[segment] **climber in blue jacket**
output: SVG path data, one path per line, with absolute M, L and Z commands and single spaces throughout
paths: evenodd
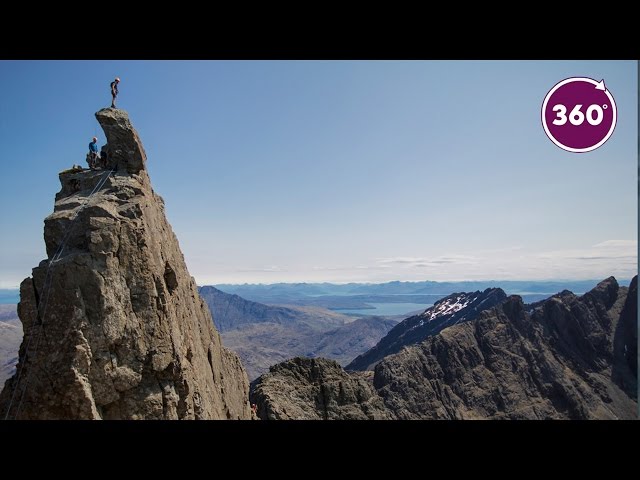
M 98 152 L 97 141 L 97 137 L 93 137 L 92 142 L 89 143 L 89 150 L 88 161 L 90 169 L 95 169 L 97 166 L 99 157 Z

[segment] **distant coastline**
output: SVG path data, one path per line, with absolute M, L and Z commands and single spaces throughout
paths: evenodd
M 265 303 L 296 304 L 304 297 L 303 305 L 317 303 L 324 307 L 337 310 L 352 309 L 366 309 L 371 307 L 363 302 L 424 303 L 432 304 L 433 300 L 425 300 L 425 296 L 436 296 L 435 300 L 453 292 L 480 290 L 492 287 L 501 287 L 509 294 L 521 295 L 526 302 L 539 301 L 566 288 L 579 296 L 597 284 L 597 280 L 517 281 L 488 281 L 438 282 L 399 282 L 335 284 L 331 283 L 284 283 L 262 284 L 219 284 L 215 287 L 228 293 L 239 295 L 244 298 Z M 19 300 L 19 289 L 0 289 L 0 304 L 17 304 Z M 342 305 L 334 304 L 342 295 L 345 303 L 348 299 L 352 302 L 359 300 L 358 304 L 348 304 Z M 631 279 L 619 279 L 620 285 L 628 286 Z M 405 294 L 408 298 L 402 299 Z
M 0 304 L 16 304 L 20 301 L 19 294 L 19 289 L 0 289 Z

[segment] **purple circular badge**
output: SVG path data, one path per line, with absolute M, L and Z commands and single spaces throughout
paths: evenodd
M 599 82 L 593 79 L 584 77 L 573 77 L 564 80 L 555 85 L 547 94 L 542 105 L 542 122 L 545 132 L 551 141 L 561 148 L 571 152 L 582 153 L 594 150 L 606 142 L 612 134 L 615 128 L 617 119 L 617 111 L 615 102 L 613 97 L 606 87 L 603 79 Z

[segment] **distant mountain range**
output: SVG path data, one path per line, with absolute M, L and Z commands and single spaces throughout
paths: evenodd
M 214 323 L 221 333 L 224 345 L 239 354 L 250 379 L 254 378 L 267 371 L 271 365 L 296 356 L 316 357 L 321 356 L 334 359 L 344 366 L 358 355 L 373 347 L 397 322 L 399 318 L 378 317 L 372 316 L 357 319 L 321 308 L 312 306 L 302 307 L 292 306 L 266 305 L 223 292 L 213 287 L 208 286 L 199 288 L 200 294 L 208 305 L 213 315 Z
M 508 295 L 515 294 L 520 295 L 527 304 L 545 299 L 559 291 L 568 290 L 581 294 L 590 290 L 598 283 L 597 279 L 583 281 L 491 281 L 437 282 L 430 281 L 414 282 L 404 282 L 396 281 L 378 284 L 356 283 L 341 284 L 323 283 L 287 283 L 265 284 L 244 284 L 240 285 L 222 284 L 216 286 L 219 290 L 232 294 L 236 294 L 246 299 L 266 304 L 282 304 L 306 306 L 316 306 L 334 310 L 355 309 L 371 309 L 374 314 L 372 303 L 410 303 L 430 305 L 442 298 L 457 292 L 483 291 L 489 288 L 501 288 Z M 629 281 L 622 281 L 621 285 L 628 285 Z
M 250 299 L 256 296 L 264 297 L 289 296 L 360 295 L 412 295 L 437 294 L 445 296 L 455 292 L 465 292 L 495 288 L 501 288 L 508 294 L 546 294 L 550 295 L 566 289 L 578 293 L 583 293 L 588 291 L 598 284 L 598 280 L 564 281 L 487 281 L 438 282 L 432 281 L 408 282 L 395 281 L 384 283 L 350 283 L 344 284 L 322 283 L 286 283 L 264 284 L 219 284 L 214 287 L 227 293 L 234 293 Z M 629 285 L 630 279 L 619 281 L 624 285 Z
M 247 325 L 266 323 L 276 324 L 284 326 L 305 325 L 312 330 L 324 330 L 342 325 L 346 322 L 353 319 L 321 308 L 299 308 L 288 306 L 280 306 L 266 305 L 256 302 L 247 300 L 235 294 L 229 294 L 210 286 L 199 287 L 199 293 L 209 306 L 214 318 L 214 323 L 221 333 L 240 328 Z

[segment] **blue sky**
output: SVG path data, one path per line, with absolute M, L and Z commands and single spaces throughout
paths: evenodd
M 628 61 L 175 61 L 0 61 L 0 160 L 0 287 L 15 287 L 45 256 L 42 234 L 44 217 L 51 213 L 60 170 L 83 163 L 88 142 L 95 132 L 104 144 L 104 137 L 92 114 L 110 103 L 109 82 L 117 75 L 121 77 L 119 106 L 127 110 L 144 143 L 154 189 L 165 198 L 168 217 L 179 239 L 190 270 L 200 284 L 252 282 L 507 279 L 595 279 L 613 275 L 628 279 L 637 272 L 637 62 Z M 540 105 L 552 85 L 569 76 L 604 78 L 618 105 L 618 123 L 612 138 L 598 150 L 581 155 L 564 152 L 547 139 L 540 123 Z

